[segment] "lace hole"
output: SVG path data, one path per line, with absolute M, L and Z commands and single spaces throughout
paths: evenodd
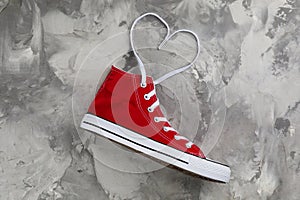
M 165 127 L 163 127 L 163 130 L 166 132 L 168 132 L 168 129 Z
M 141 83 L 141 85 L 139 85 L 143 88 L 146 88 L 147 84 L 145 83 Z
M 150 108 L 152 107 L 148 107 L 148 109 L 146 109 L 150 112 L 152 112 L 154 111 Z
M 154 117 L 154 121 L 157 122 L 158 122 L 158 118 L 156 117 Z
M 177 136 L 174 136 L 174 139 L 178 141 L 179 140 Z
M 146 100 L 149 100 L 150 99 L 146 93 L 144 96 L 145 101 Z
M 184 145 L 187 147 L 185 148 L 191 148 L 191 145 L 187 145 L 188 144 Z

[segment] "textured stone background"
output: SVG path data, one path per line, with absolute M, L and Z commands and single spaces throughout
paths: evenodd
M 0 200 L 32 200 L 70 199 L 74 200 L 113 199 L 179 199 L 281 199 L 298 200 L 300 184 L 300 49 L 300 1 L 294 0 L 138 0 L 0 0 L 0 189 Z M 169 23 L 172 29 L 187 28 L 195 31 L 199 36 L 202 44 L 200 57 L 194 67 L 181 75 L 166 81 L 157 89 L 162 105 L 175 127 L 184 132 L 203 148 L 209 157 L 226 163 L 232 167 L 232 176 L 229 184 L 214 183 L 188 175 L 168 167 L 164 167 L 141 155 L 135 154 L 102 138 L 96 137 L 78 128 L 78 122 L 92 93 L 89 86 L 99 79 L 98 75 L 88 72 L 88 66 L 99 66 L 99 72 L 113 63 L 126 70 L 138 73 L 135 60 L 129 51 L 128 30 L 133 20 L 141 14 L 149 11 L 158 13 Z M 139 28 L 153 27 L 148 35 L 145 28 L 136 35 L 137 47 L 154 47 L 139 51 L 146 64 L 148 73 L 157 76 L 162 72 L 182 65 L 193 57 L 194 42 L 187 37 L 179 36 L 168 45 L 164 51 L 155 51 L 155 44 L 164 33 L 159 24 L 150 17 L 140 23 Z M 111 166 L 118 166 L 118 171 Z

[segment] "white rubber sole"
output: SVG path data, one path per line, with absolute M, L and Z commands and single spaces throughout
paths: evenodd
M 210 179 L 226 183 L 229 182 L 231 172 L 229 167 L 227 166 L 208 159 L 203 159 L 199 157 L 189 154 L 163 144 L 137 133 L 118 125 L 103 119 L 91 114 L 85 114 L 82 120 L 80 127 L 87 130 L 95 133 L 105 137 L 136 150 L 160 160 L 185 170 L 199 175 Z

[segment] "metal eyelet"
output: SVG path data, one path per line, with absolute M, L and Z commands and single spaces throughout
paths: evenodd
M 154 117 L 154 121 L 156 122 L 160 122 L 159 121 L 157 117 Z
M 148 95 L 146 94 L 145 93 L 144 98 L 145 100 L 149 100 L 150 99 Z
M 185 148 L 191 148 L 193 146 L 191 145 L 186 145 L 188 144 L 184 145 L 187 147 Z
M 165 127 L 163 127 L 163 130 L 166 132 L 170 131 Z
M 150 112 L 154 112 L 153 111 L 151 107 L 149 107 L 146 109 Z
M 146 83 L 142 83 L 139 85 L 143 88 L 146 88 L 147 84 Z
M 175 134 L 174 139 L 178 141 L 179 140 L 177 136 Z

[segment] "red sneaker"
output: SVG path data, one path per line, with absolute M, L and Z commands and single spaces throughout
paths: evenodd
M 155 85 L 167 78 L 186 69 L 191 66 L 186 66 L 174 72 L 172 72 L 155 81 L 151 77 L 146 76 L 143 64 L 133 48 L 134 53 L 138 60 L 141 71 L 141 75 L 133 74 L 125 72 L 113 66 L 96 95 L 82 121 L 80 126 L 85 129 L 91 131 L 108 138 L 114 141 L 151 156 L 162 161 L 207 178 L 223 182 L 228 182 L 230 178 L 230 167 L 207 159 L 199 147 L 180 134 L 175 130 L 164 116 L 159 106 L 159 101 L 156 95 Z M 193 32 L 186 30 L 180 30 L 169 36 L 169 31 L 164 42 L 178 32 L 187 32 L 193 34 L 199 45 L 199 40 Z M 164 22 L 160 17 L 153 13 L 149 13 L 142 16 L 135 21 L 132 28 L 141 17 L 148 15 L 152 15 L 159 18 Z M 198 51 L 196 58 L 199 53 L 199 48 Z M 131 35 L 132 40 L 132 30 Z

